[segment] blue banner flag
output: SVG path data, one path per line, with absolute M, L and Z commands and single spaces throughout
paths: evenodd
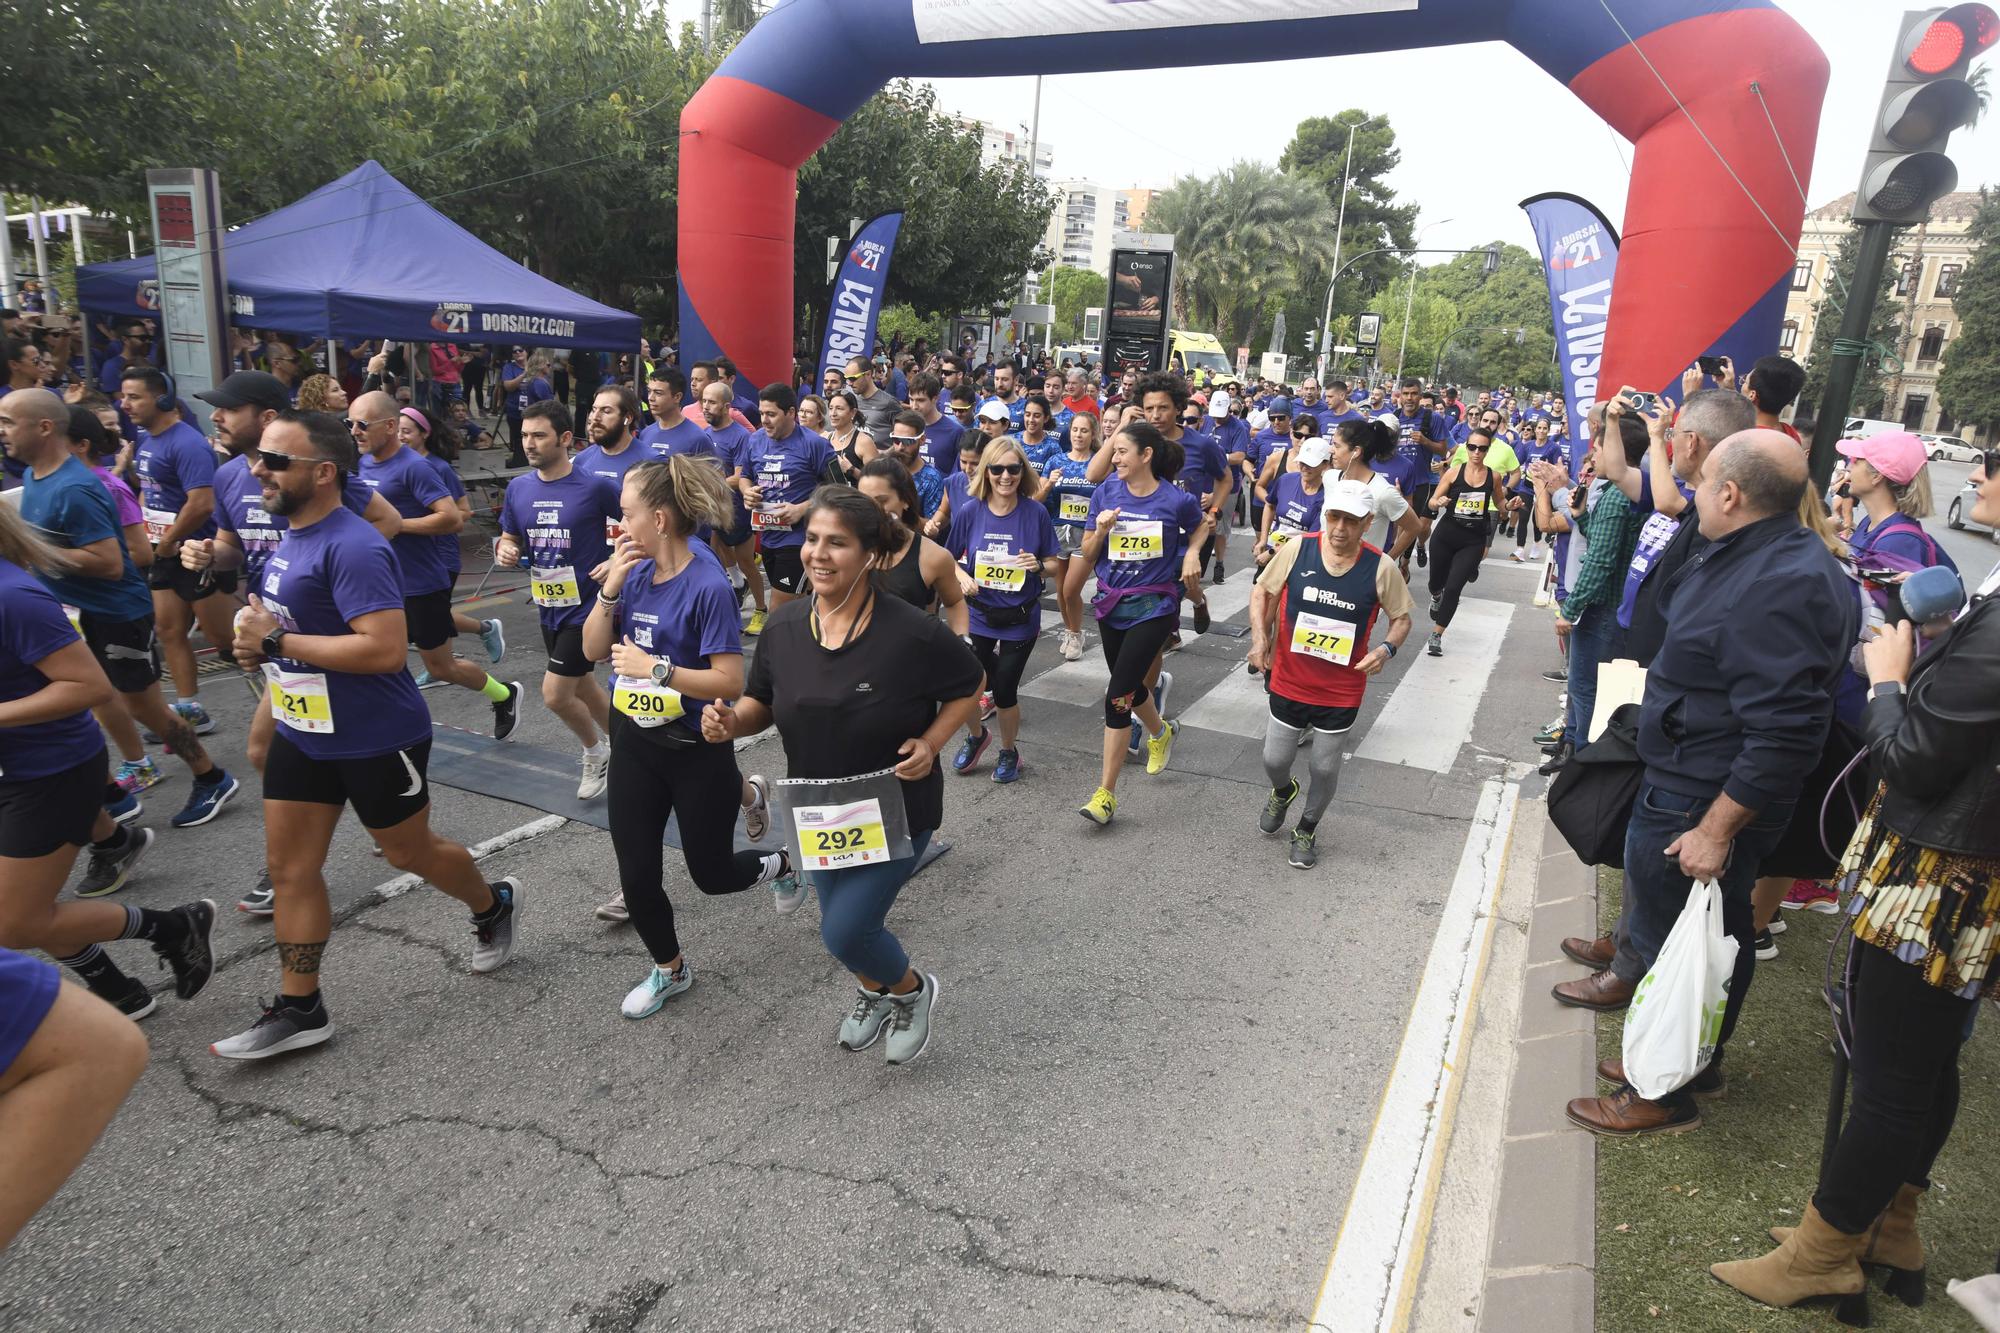
M 892 255 L 904 214 L 899 211 L 881 214 L 865 224 L 854 236 L 830 286 L 824 339 L 814 380 L 815 388 L 824 381 L 827 369 L 844 369 L 849 357 L 870 358 L 874 344 Z
M 1520 205 L 1530 217 L 1544 265 L 1553 317 L 1557 361 L 1562 373 L 1571 474 L 1576 475 L 1589 449 L 1587 411 L 1601 398 L 1599 382 L 1620 240 L 1615 230 L 1593 205 L 1568 193 L 1547 193 L 1524 200 Z

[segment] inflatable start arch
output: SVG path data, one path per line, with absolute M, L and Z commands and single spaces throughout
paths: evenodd
M 679 241 L 682 364 L 726 352 L 759 384 L 790 379 L 793 346 L 795 197 L 798 167 L 864 102 L 893 77 L 954 77 L 1161 69 L 1159 105 L 1173 105 L 1175 69 L 1209 63 L 1223 37 L 1298 58 L 1503 40 L 1551 74 L 1636 147 L 1601 383 L 1664 387 L 1711 346 L 1742 357 L 1774 349 L 1805 206 L 1797 181 L 1809 180 L 1828 68 L 1816 42 L 1767 0 L 910 0 L 786 0 L 754 26 L 685 108 L 681 119 Z M 1535 150 L 1560 155 L 1566 131 L 1543 126 Z M 1478 114 L 1478 89 L 1463 89 L 1467 116 Z

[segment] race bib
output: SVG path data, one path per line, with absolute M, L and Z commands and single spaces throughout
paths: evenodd
M 531 597 L 538 606 L 552 608 L 575 607 L 580 605 L 580 585 L 573 566 L 531 568 Z
M 148 540 L 154 545 L 158 544 L 177 516 L 173 512 L 149 508 L 141 511 Z
M 1109 541 L 1109 557 L 1114 561 L 1139 562 L 1161 558 L 1165 553 L 1163 522 L 1159 520 L 1120 520 L 1114 524 Z
M 266 694 L 273 718 L 294 730 L 318 734 L 332 734 L 336 729 L 330 706 L 327 677 L 321 673 L 287 670 L 267 661 L 262 665 L 267 684 Z
M 664 686 L 655 684 L 649 679 L 636 679 L 616 674 L 613 680 L 612 704 L 614 709 L 624 714 L 640 727 L 649 729 L 686 716 L 681 693 Z
M 1004 553 L 982 552 L 976 558 L 974 564 L 974 581 L 980 588 L 1008 592 L 1024 591 L 1027 572 L 1023 567 L 1000 562 L 1008 558 Z
M 752 529 L 761 531 L 789 529 L 790 525 L 776 508 L 759 508 L 751 510 Z
M 80 617 L 80 609 L 65 603 L 62 608 L 73 629 L 81 636 L 83 632 Z
M 1282 526 L 1277 526 L 1272 529 L 1269 536 L 1269 543 L 1274 550 L 1281 548 L 1295 537 L 1302 535 L 1300 530 Z
M 792 814 L 802 866 L 808 869 L 836 870 L 890 860 L 880 801 L 872 797 L 848 804 L 795 807 Z
M 1087 495 L 1063 494 L 1059 496 L 1058 516 L 1064 522 L 1082 522 L 1087 520 L 1091 498 Z
M 1489 497 L 1485 492 L 1461 494 L 1454 502 L 1454 513 L 1457 517 L 1475 519 L 1484 517 Z
M 1302 611 L 1296 618 L 1290 644 L 1291 651 L 1342 666 L 1351 665 L 1357 628 L 1356 624 Z

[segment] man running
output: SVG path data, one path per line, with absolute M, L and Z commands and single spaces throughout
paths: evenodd
M 918 414 L 924 441 L 923 452 L 940 476 L 955 466 L 959 442 L 965 434 L 965 427 L 953 417 L 939 412 L 939 397 L 946 391 L 938 377 L 927 373 L 920 373 L 910 380 L 910 410 Z M 884 436 L 873 436 L 879 447 L 886 447 Z M 891 419 L 891 433 L 896 429 L 896 418 Z
M 1325 487 L 1324 512 L 1317 542 L 1310 537 L 1283 544 L 1257 579 L 1251 603 L 1250 667 L 1270 674 L 1270 711 L 1264 747 L 1265 768 L 1272 788 L 1258 826 L 1268 836 L 1279 832 L 1300 787 L 1290 772 L 1305 729 L 1313 730 L 1308 798 L 1290 842 L 1289 865 L 1306 870 L 1317 864 L 1316 827 L 1336 792 L 1347 733 L 1356 721 L 1368 680 L 1394 658 L 1412 628 L 1412 603 L 1404 578 L 1382 551 L 1362 540 L 1376 512 L 1375 502 L 1365 484 L 1342 479 Z M 1391 621 L 1383 644 L 1368 647 L 1377 616 L 1385 611 Z
M 683 405 L 688 386 L 685 376 L 675 367 L 659 364 L 650 373 L 648 379 L 648 403 L 654 421 L 641 432 L 637 441 L 643 456 L 664 458 L 683 453 L 708 454 L 714 450 L 708 433 L 700 423 L 685 415 Z M 607 393 L 629 397 L 629 391 L 621 388 L 599 390 L 598 401 L 602 403 Z M 614 484 L 614 493 L 622 484 L 622 474 Z
M 762 427 L 743 444 L 730 480 L 750 509 L 753 527 L 761 536 L 761 556 L 774 611 L 805 591 L 800 551 L 804 542 L 804 524 L 812 495 L 833 460 L 833 452 L 826 439 L 798 424 L 796 396 L 790 386 L 777 382 L 765 388 L 758 401 Z M 856 367 L 868 365 L 858 358 L 847 367 L 850 381 L 860 382 Z
M 1230 491 L 1231 473 L 1217 440 L 1186 425 L 1187 420 L 1199 421 L 1199 417 L 1183 417 L 1190 401 L 1185 381 L 1171 373 L 1157 372 L 1143 376 L 1135 387 L 1140 407 L 1148 422 L 1169 441 L 1181 447 L 1185 458 L 1176 482 L 1181 489 L 1197 497 L 1209 518 L 1218 525 Z M 1187 585 L 1196 633 L 1206 633 L 1210 624 L 1210 614 L 1199 574 Z M 1213 525 L 1199 557 L 1204 568 L 1214 549 Z
M 886 439 L 895 414 L 903 407 L 895 398 L 876 385 L 874 364 L 865 358 L 857 356 L 849 359 L 845 368 L 850 390 L 855 393 L 864 428 L 874 440 Z
M 213 537 L 215 455 L 206 437 L 181 417 L 172 380 L 152 367 L 127 368 L 121 383 L 121 405 L 137 429 L 133 454 L 148 538 L 156 547 L 148 576 L 159 644 L 176 689 L 175 709 L 200 736 L 213 732 L 214 723 L 199 702 L 197 669 L 188 631 L 198 617 L 204 637 L 217 648 L 229 641 L 237 578 L 232 574 L 204 574 L 187 570 L 177 557 L 180 541 Z M 166 733 L 156 732 L 146 739 L 158 744 Z
M 568 455 L 573 438 L 566 408 L 552 402 L 533 405 L 523 415 L 521 442 L 533 472 L 510 481 L 502 507 L 500 540 L 495 547 L 495 564 L 509 568 L 527 564 L 548 660 L 541 691 L 544 703 L 576 736 L 583 748 L 577 799 L 585 802 L 604 794 L 609 763 L 609 700 L 595 680 L 593 662 L 582 652 L 582 629 L 599 586 L 591 574 L 607 561 L 606 525 L 621 512 L 620 490 L 607 479 L 582 472 Z
M 575 453 L 574 466 L 585 474 L 608 480 L 615 489 L 621 485 L 626 472 L 637 463 L 654 455 L 638 441 L 634 434 L 637 406 L 631 391 L 618 386 L 608 386 L 596 392 L 585 429 L 592 443 Z M 522 427 L 516 423 L 516 438 Z M 649 397 L 653 387 L 649 381 Z
M 1427 565 L 1427 547 L 1432 528 L 1429 503 L 1435 484 L 1433 465 L 1446 457 L 1449 426 L 1434 410 L 1421 406 L 1423 391 L 1419 379 L 1406 375 L 1398 384 L 1396 422 L 1399 438 L 1396 457 L 1378 470 L 1391 479 L 1404 494 L 1418 516 L 1419 537 L 1415 547 L 1418 567 Z
M 517 727 L 522 688 L 518 682 L 501 682 L 469 662 L 455 657 L 449 647 L 456 632 L 451 603 L 453 585 L 434 538 L 460 532 L 465 518 L 449 491 L 424 459 L 398 442 L 396 402 L 382 391 L 365 393 L 350 405 L 348 425 L 360 450 L 360 477 L 398 512 L 403 522 L 391 545 L 402 573 L 405 596 L 403 624 L 430 677 L 482 694 L 493 706 L 495 739 L 507 739 Z
M 280 724 L 267 759 L 264 787 L 266 855 L 277 890 L 275 930 L 282 972 L 280 994 L 249 1029 L 211 1045 L 213 1054 L 239 1060 L 261 1059 L 325 1042 L 333 1032 L 318 982 L 332 919 L 322 867 L 344 804 L 352 806 L 391 864 L 437 887 L 473 910 L 472 971 L 490 972 L 506 962 L 514 949 L 522 884 L 514 878 L 488 885 L 465 849 L 431 831 L 426 775 L 433 723 L 406 669 L 406 565 L 370 526 L 342 504 L 343 478 L 358 464 L 356 445 L 332 415 L 287 411 L 266 430 L 254 466 L 267 511 L 290 522 L 249 609 L 238 621 L 234 650 L 239 665 L 263 664 L 271 706 Z
M 711 536 L 712 544 L 726 572 L 733 568 L 742 574 L 742 584 L 752 596 L 754 609 L 743 633 L 750 635 L 762 635 L 768 614 L 764 579 L 760 567 L 751 516 L 740 492 L 731 484 L 733 524 L 726 532 L 718 528 Z M 701 411 L 714 457 L 726 480 L 743 464 L 743 450 L 752 433 L 733 418 L 727 388 L 711 384 L 701 390 Z

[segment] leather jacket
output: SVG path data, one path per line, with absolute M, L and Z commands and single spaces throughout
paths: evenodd
M 1914 663 L 1905 693 L 1870 698 L 1862 715 L 1862 727 L 1873 765 L 1886 784 L 1879 817 L 1897 834 L 1924 847 L 1979 857 L 2000 857 L 2000 595 L 1980 599 Z

